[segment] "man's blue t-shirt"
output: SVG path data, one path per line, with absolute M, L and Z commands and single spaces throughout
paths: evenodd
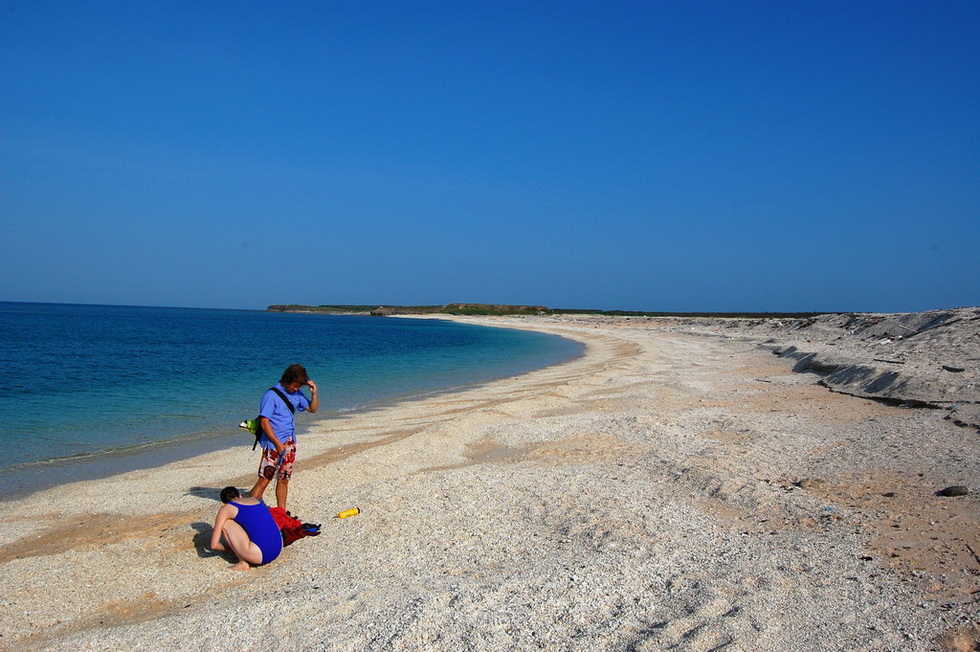
M 269 419 L 273 430 L 280 442 L 284 442 L 289 439 L 295 439 L 294 415 L 284 404 L 282 398 L 270 388 L 263 396 L 260 405 L 259 415 Z M 305 395 L 299 389 L 294 393 L 287 392 L 280 382 L 276 386 L 290 401 L 297 411 L 305 411 L 309 406 L 309 402 Z M 260 439 L 263 448 L 274 448 L 271 442 L 263 432 Z

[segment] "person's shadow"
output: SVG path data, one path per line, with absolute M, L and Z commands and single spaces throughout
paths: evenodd
M 197 533 L 193 536 L 193 543 L 199 558 L 209 558 L 217 556 L 225 556 L 227 554 L 211 550 L 210 545 L 210 540 L 213 529 L 211 523 L 199 522 L 195 522 L 190 525 Z
M 200 498 L 211 499 L 220 502 L 220 494 L 221 488 L 213 487 L 191 486 L 188 490 L 185 495 L 191 495 Z

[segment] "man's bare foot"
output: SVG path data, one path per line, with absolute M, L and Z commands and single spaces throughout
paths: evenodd
M 250 570 L 250 566 L 247 562 L 243 561 L 239 561 L 239 562 L 232 566 L 229 570 L 238 571 L 245 571 Z

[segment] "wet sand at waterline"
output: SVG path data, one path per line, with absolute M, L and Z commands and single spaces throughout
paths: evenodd
M 0 649 L 402 650 L 972 650 L 980 639 L 980 442 L 973 410 L 978 406 L 978 312 L 971 308 L 937 320 L 876 317 L 855 321 L 698 320 L 591 317 L 457 318 L 474 323 L 541 330 L 586 342 L 582 358 L 518 377 L 321 422 L 302 435 L 288 508 L 302 520 L 323 523 L 322 535 L 293 543 L 274 564 L 244 572 L 228 571 L 232 559 L 206 549 L 221 487 L 251 487 L 257 457 L 244 438 L 240 447 L 154 468 L 52 489 L 4 504 L 0 525 Z M 331 516 L 356 505 L 362 513 L 342 521 Z M 966 495 L 939 495 L 950 486 L 966 487 Z

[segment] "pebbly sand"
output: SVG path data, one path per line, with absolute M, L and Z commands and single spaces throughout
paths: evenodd
M 70 650 L 192 649 L 197 650 L 980 650 L 980 438 L 975 415 L 980 402 L 980 309 L 913 315 L 829 317 L 801 321 L 644 319 L 593 317 L 459 318 L 464 321 L 558 333 L 588 343 L 585 357 L 521 377 L 325 421 L 303 434 L 288 508 L 305 521 L 323 522 L 323 535 L 298 541 L 268 566 L 242 573 L 229 571 L 230 559 L 206 549 L 222 486 L 250 487 L 258 456 L 246 445 L 163 467 L 58 488 L 3 505 L 0 521 L 0 648 Z M 968 495 L 948 497 L 936 493 L 953 484 L 968 487 Z M 341 521 L 330 516 L 355 505 L 363 513 Z

